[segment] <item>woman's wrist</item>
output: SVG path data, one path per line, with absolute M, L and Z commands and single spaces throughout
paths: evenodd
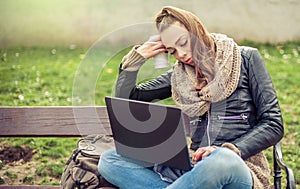
M 121 65 L 122 63 L 121 69 L 129 71 L 137 71 L 147 59 L 143 57 L 140 53 L 138 53 L 136 49 L 140 46 L 138 45 L 137 45 L 132 48 L 132 49 L 127 55 L 123 57 L 122 61 Z

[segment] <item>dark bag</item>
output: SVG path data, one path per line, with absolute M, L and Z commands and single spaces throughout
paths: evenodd
M 90 135 L 83 138 L 78 141 L 77 147 L 73 152 L 67 163 L 61 178 L 61 184 L 62 188 L 67 189 L 79 188 L 82 189 L 93 189 L 101 187 L 116 187 L 108 182 L 99 174 L 98 169 L 98 164 L 101 153 L 107 150 L 114 148 L 113 138 L 109 136 L 105 135 Z

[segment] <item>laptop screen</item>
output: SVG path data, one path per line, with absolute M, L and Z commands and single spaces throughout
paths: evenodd
M 105 97 L 106 104 L 117 153 L 121 155 L 149 163 L 149 166 L 156 164 L 160 164 L 184 170 L 189 170 L 191 166 L 190 158 L 188 154 L 187 144 L 182 117 L 181 109 L 175 107 L 156 104 L 113 97 Z

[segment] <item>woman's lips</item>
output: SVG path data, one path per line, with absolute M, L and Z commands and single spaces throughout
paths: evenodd
M 185 63 L 191 64 L 193 61 L 193 60 L 194 59 L 190 58 L 186 60 Z

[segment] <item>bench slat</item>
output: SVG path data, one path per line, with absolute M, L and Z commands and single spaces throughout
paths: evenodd
M 74 137 L 92 134 L 111 134 L 110 126 L 106 108 L 105 106 L 87 107 L 67 107 L 61 106 L 63 107 L 0 107 L 0 136 L 13 136 L 42 137 Z

